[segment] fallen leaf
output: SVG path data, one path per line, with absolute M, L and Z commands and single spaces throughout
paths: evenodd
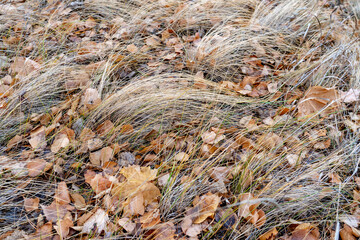
M 275 227 L 273 228 L 260 236 L 259 239 L 260 240 L 275 240 L 276 238 L 276 236 L 278 233 L 277 229 Z
M 85 127 L 81 132 L 80 137 L 79 135 L 79 140 L 84 142 L 92 139 L 95 137 L 95 133 L 90 129 Z
M 18 135 L 15 136 L 11 139 L 9 141 L 7 145 L 7 148 L 8 150 L 18 145 L 23 139 L 23 137 Z
M 30 137 L 31 137 L 29 141 L 30 144 L 33 149 L 42 149 L 46 147 L 45 134 L 45 130 L 46 130 L 44 126 L 42 126 L 34 130 L 30 133 Z
M 70 193 L 71 198 L 73 203 L 74 203 L 75 208 L 79 210 L 82 210 L 86 208 L 86 203 L 84 198 L 78 193 Z
M 175 225 L 171 222 L 167 222 L 156 226 L 155 234 L 154 239 L 157 240 L 171 240 L 175 239 L 175 234 L 176 230 Z
M 101 99 L 99 94 L 97 90 L 92 88 L 87 88 L 84 94 L 84 103 L 86 107 L 90 110 L 92 110 L 98 106 L 101 102 Z
M 225 139 L 225 135 L 215 133 L 214 131 L 205 131 L 201 136 L 202 139 L 204 143 L 209 144 L 216 144 L 222 140 Z
M 52 145 L 51 146 L 51 150 L 53 153 L 57 153 L 61 148 L 65 148 L 69 145 L 70 141 L 66 134 L 61 133 L 57 135 L 56 136 Z
M 106 178 L 101 175 L 103 174 L 96 174 L 93 172 L 89 170 L 85 173 L 85 182 L 89 184 L 95 192 L 97 194 L 98 194 L 110 188 L 112 184 L 113 183 Z
M 47 163 L 44 159 L 35 159 L 33 160 L 28 162 L 27 165 L 28 171 L 28 175 L 31 177 L 35 177 L 41 174 L 45 168 Z
M 101 124 L 98 126 L 96 130 L 99 135 L 99 136 L 103 137 L 110 133 L 114 128 L 114 124 L 109 120 L 104 121 L 102 124 Z
M 138 51 L 138 47 L 133 44 L 131 44 L 127 46 L 127 50 L 132 53 L 136 53 Z
M 220 203 L 221 198 L 216 194 L 213 194 L 209 192 L 209 193 L 206 194 L 200 197 L 199 202 L 194 207 L 199 206 L 200 210 L 200 212 L 199 216 L 195 219 L 194 219 L 193 223 L 198 224 L 202 223 L 206 219 L 209 217 L 213 217 L 217 208 Z
M 36 229 L 36 231 L 33 235 L 34 238 L 35 236 L 35 239 L 48 240 L 52 239 L 53 234 L 52 231 L 52 226 L 53 228 L 52 222 L 48 222 L 46 223 L 40 227 Z
M 59 234 L 61 239 L 64 239 L 69 235 L 70 231 L 70 227 L 74 226 L 73 222 L 72 220 L 68 218 L 64 218 L 64 219 L 59 220 L 58 219 L 56 227 L 55 225 L 54 228 L 58 234 Z
M 340 97 L 341 100 L 346 103 L 350 103 L 355 102 L 359 100 L 360 93 L 360 89 L 349 89 L 347 92 L 339 91 Z
M 17 73 L 17 77 L 21 79 L 27 76 L 31 73 L 40 69 L 41 67 L 42 66 L 38 63 L 28 58 L 21 57 L 17 57 L 11 65 L 10 68 L 12 73 Z
M 90 232 L 99 234 L 103 231 L 107 232 L 108 228 L 109 220 L 108 214 L 102 209 L 97 209 L 97 210 L 84 224 L 82 229 L 82 233 L 87 233 L 89 234 Z
M 41 205 L 41 207 L 43 210 L 44 214 L 48 221 L 54 222 L 54 223 L 58 221 L 59 220 L 63 219 L 63 218 L 66 214 L 68 211 L 68 205 L 58 204 L 57 205 L 56 201 L 53 201 L 49 206 Z
M 117 221 L 117 224 L 124 228 L 128 233 L 132 233 L 135 229 L 136 225 L 137 224 L 133 222 L 128 218 L 122 218 Z
M 39 198 L 35 197 L 37 198 L 25 198 L 24 201 L 24 207 L 26 211 L 26 212 L 30 212 L 34 210 L 37 210 L 39 205 L 39 200 L 40 202 Z
M 70 196 L 66 183 L 63 181 L 59 183 L 56 190 L 55 191 L 55 198 L 54 196 L 55 201 L 59 204 L 69 204 L 70 202 Z
M 311 114 L 321 111 L 320 115 L 325 116 L 329 114 L 333 109 L 338 107 L 338 103 L 336 103 L 339 94 L 336 89 L 330 88 L 326 88 L 319 86 L 315 86 L 310 88 L 307 92 L 305 92 L 304 96 L 298 104 L 298 117 L 304 117 Z
M 187 153 L 183 152 L 180 152 L 176 154 L 174 158 L 175 161 L 181 162 L 185 162 L 189 160 L 189 155 Z

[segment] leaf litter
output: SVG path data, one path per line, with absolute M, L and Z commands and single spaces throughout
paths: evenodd
M 359 224 L 358 137 L 359 121 L 358 106 L 360 91 L 355 39 L 358 35 L 355 1 L 256 1 L 230 1 L 205 1 L 197 3 L 190 1 L 135 1 L 131 3 L 88 1 L 68 4 L 62 1 L 17 1 L 1 4 L 1 31 L 5 55 L 0 62 L 0 130 L 1 190 L 5 193 L 1 200 L 0 238 L 8 239 L 80 239 L 122 237 L 153 239 L 357 239 L 360 235 Z

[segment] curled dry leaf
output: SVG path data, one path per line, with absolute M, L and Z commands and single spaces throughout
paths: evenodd
M 306 93 L 305 91 L 304 97 L 300 101 L 298 105 L 298 117 L 304 117 L 311 114 L 321 111 L 320 115 L 325 116 L 331 113 L 332 109 L 336 108 L 340 105 L 335 101 L 340 97 L 336 89 L 330 88 L 326 88 L 319 86 L 315 86 L 310 88 Z
M 25 198 L 24 201 L 24 207 L 27 213 L 28 212 L 33 211 L 33 210 L 37 210 L 39 205 L 39 200 L 40 202 L 39 198 Z

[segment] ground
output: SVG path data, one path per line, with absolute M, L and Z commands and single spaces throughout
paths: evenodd
M 60 1 L 52 0 L 17 0 L 0 2 L 0 239 L 249 239 L 274 240 L 358 239 L 360 217 L 359 130 L 360 60 L 359 30 L 360 4 L 357 0 L 198 0 L 135 0 L 131 1 L 111 0 Z

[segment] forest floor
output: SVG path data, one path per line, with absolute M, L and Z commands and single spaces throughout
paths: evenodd
M 360 173 L 358 169 L 360 158 L 359 132 L 360 128 L 359 98 L 360 92 L 360 2 L 356 0 L 158 0 L 87 0 L 83 1 L 31 0 L 0 1 L 0 239 L 219 239 L 300 240 L 335 239 L 350 240 L 360 238 Z

